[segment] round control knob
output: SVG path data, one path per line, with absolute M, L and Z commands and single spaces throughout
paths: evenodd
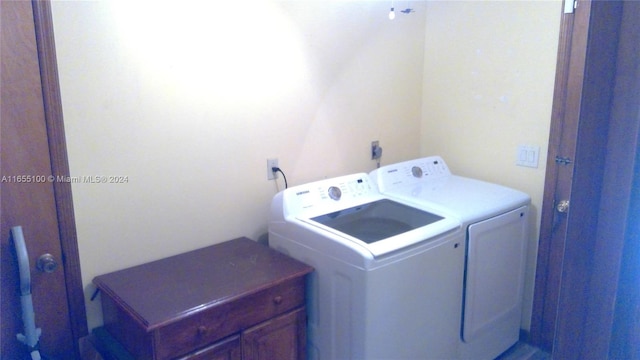
M 413 166 L 411 170 L 414 177 L 419 178 L 423 176 L 423 172 L 421 168 L 417 166 Z
M 339 188 L 335 186 L 331 186 L 328 190 L 328 194 L 330 198 L 337 201 L 338 200 L 341 198 L 342 193 L 340 189 L 341 188 Z

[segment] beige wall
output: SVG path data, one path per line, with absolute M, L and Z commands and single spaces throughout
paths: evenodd
M 560 1 L 410 2 L 416 12 L 388 21 L 388 1 L 247 1 L 243 2 L 179 1 L 142 1 L 53 2 L 53 15 L 71 173 L 75 176 L 120 175 L 129 177 L 125 184 L 73 184 L 73 191 L 83 278 L 87 298 L 92 292 L 91 279 L 97 275 L 240 236 L 256 239 L 267 231 L 267 212 L 271 198 L 284 184 L 266 180 L 266 158 L 277 157 L 290 185 L 374 169 L 369 153 L 370 141 L 379 139 L 384 150 L 383 165 L 431 154 L 442 154 L 455 172 L 506 184 L 531 193 L 538 214 L 545 170 L 514 167 L 516 143 L 541 146 L 541 165 L 545 160 L 559 20 Z M 99 304 L 87 302 L 89 328 L 101 324 Z
M 83 279 L 86 297 L 94 290 L 90 284 L 94 276 L 240 236 L 256 239 L 267 230 L 268 210 L 272 196 L 284 186 L 282 182 L 266 181 L 266 158 L 277 157 L 290 185 L 375 169 L 375 163 L 370 158 L 370 141 L 379 140 L 384 149 L 383 161 L 390 163 L 418 156 L 424 36 L 424 3 L 416 4 L 416 13 L 389 22 L 387 2 L 296 2 L 244 1 L 64 2 L 54 1 L 53 13 L 70 167 L 72 176 L 111 175 L 129 176 L 126 184 L 73 184 L 73 192 Z M 89 327 L 101 324 L 100 306 L 87 301 Z
M 421 136 L 421 155 L 440 154 L 455 173 L 505 185 L 521 190 L 531 195 L 533 212 L 528 251 L 523 327 L 528 330 L 530 323 L 539 227 L 549 130 L 562 1 L 429 1 L 426 12 L 423 101 Z M 540 146 L 539 166 L 535 168 L 515 166 L 518 145 Z

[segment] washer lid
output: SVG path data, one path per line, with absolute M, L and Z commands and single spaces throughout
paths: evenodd
M 388 199 L 384 199 L 324 215 L 311 218 L 312 220 L 356 238 L 368 244 L 385 239 L 422 227 L 426 226 L 443 219 L 443 217 L 421 210 Z

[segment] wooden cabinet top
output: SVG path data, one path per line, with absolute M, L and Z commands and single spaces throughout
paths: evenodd
M 111 298 L 148 331 L 158 327 L 212 307 L 221 305 L 305 275 L 313 271 L 311 267 L 265 246 L 246 238 L 239 238 L 233 240 L 148 263 L 96 277 L 93 282 L 100 290 Z

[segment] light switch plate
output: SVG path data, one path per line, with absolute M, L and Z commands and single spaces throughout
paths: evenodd
M 517 149 L 516 160 L 516 165 L 521 166 L 534 168 L 538 168 L 540 146 L 523 145 L 519 145 Z

